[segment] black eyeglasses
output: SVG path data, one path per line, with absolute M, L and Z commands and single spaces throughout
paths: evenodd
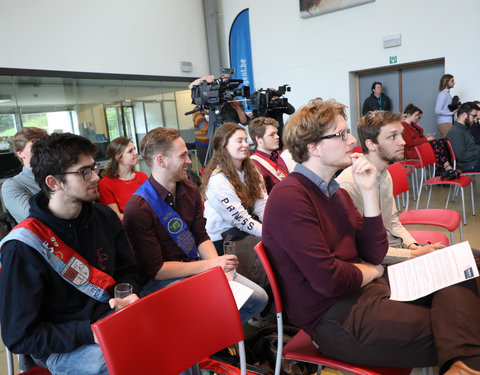
M 474 118 L 477 118 L 478 116 L 478 114 L 474 114 L 476 115 L 470 113 L 468 114 Z
M 91 178 L 94 171 L 97 175 L 99 169 L 97 165 L 93 165 L 95 166 L 86 167 L 81 169 L 82 170 L 68 172 L 60 173 L 57 175 L 74 174 L 80 174 L 83 178 L 85 181 L 89 181 Z
M 323 136 L 318 140 L 329 139 L 336 137 L 341 137 L 343 141 L 346 141 L 348 137 L 348 136 L 351 132 L 351 130 L 349 129 L 347 129 L 340 132 Z

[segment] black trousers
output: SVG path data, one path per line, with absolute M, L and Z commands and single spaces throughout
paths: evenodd
M 328 310 L 316 328 L 312 337 L 324 355 L 354 364 L 391 367 L 426 367 L 440 365 L 442 373 L 447 370 L 454 359 L 472 357 L 480 357 L 480 300 L 478 296 L 478 278 L 445 288 L 425 297 L 412 302 L 401 302 L 389 300 L 390 292 L 387 275 L 367 285 L 358 291 L 341 299 Z

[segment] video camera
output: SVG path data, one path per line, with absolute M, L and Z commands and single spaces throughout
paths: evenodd
M 238 96 L 250 99 L 250 90 L 249 86 L 243 86 L 239 88 L 238 86 L 244 82 L 240 79 L 223 78 L 221 77 L 216 79 L 211 83 L 204 81 L 197 85 L 193 86 L 191 90 L 192 104 L 198 105 L 208 109 L 215 107 L 221 107 L 226 103 L 234 100 Z M 222 69 L 222 73 L 230 75 L 234 73 L 235 69 Z
M 287 110 L 289 105 L 287 97 L 282 96 L 288 91 L 290 93 L 291 89 L 288 84 L 278 87 L 278 90 L 269 89 L 265 90 L 261 89 L 257 91 L 251 96 L 250 103 L 250 107 L 255 117 L 261 116 L 265 116 L 268 112 L 273 111 L 280 111 Z

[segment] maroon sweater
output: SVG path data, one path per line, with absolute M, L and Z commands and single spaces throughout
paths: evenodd
M 274 187 L 268 199 L 264 215 L 262 239 L 279 284 L 285 309 L 292 322 L 311 334 L 323 315 L 336 301 L 361 287 L 362 275 L 360 270 L 351 263 L 358 263 L 362 260 L 375 265 L 381 263 L 388 249 L 388 241 L 381 217 L 362 218 L 347 192 L 340 188 L 330 199 L 310 179 L 299 173 L 293 172 Z

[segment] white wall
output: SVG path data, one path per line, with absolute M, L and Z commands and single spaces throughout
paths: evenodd
M 208 61 L 202 0 L 85 0 L 81 1 L 65 0 L 1 0 L 0 5 L 0 35 L 2 35 L 0 59 L 0 67 L 7 68 L 38 69 L 149 75 L 185 76 L 200 76 L 208 73 Z M 191 61 L 193 65 L 193 73 L 180 73 L 180 61 Z
M 382 0 L 337 12 L 305 19 L 300 18 L 298 0 L 220 0 L 222 8 L 220 21 L 224 36 L 225 58 L 224 65 L 228 64 L 226 57 L 228 50 L 228 33 L 235 17 L 242 9 L 249 8 L 255 87 L 274 87 L 287 83 L 293 86 L 288 96 L 292 104 L 297 107 L 314 97 L 333 98 L 354 108 L 355 102 L 350 103 L 349 89 L 354 89 L 349 79 L 349 72 L 389 65 L 389 56 L 397 55 L 399 64 L 445 57 L 445 71 L 454 75 L 457 85 L 452 92 L 464 100 L 480 99 L 480 80 L 478 67 L 480 59 L 479 34 L 480 0 L 461 0 L 454 2 L 447 0 L 404 0 L 400 1 Z M 383 36 L 401 32 L 403 46 L 383 49 Z

